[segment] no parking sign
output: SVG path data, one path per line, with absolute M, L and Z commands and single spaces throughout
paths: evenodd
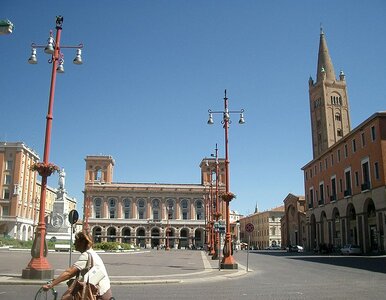
M 245 226 L 245 231 L 249 233 L 253 232 L 254 230 L 254 225 L 251 223 L 247 223 Z

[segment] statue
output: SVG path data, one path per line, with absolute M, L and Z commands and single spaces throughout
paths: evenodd
M 66 174 L 63 168 L 59 173 L 59 188 L 62 190 L 66 189 L 65 188 L 65 176 Z

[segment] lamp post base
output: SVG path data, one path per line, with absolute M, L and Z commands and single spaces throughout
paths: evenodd
M 219 258 L 219 251 L 217 247 L 214 247 L 212 250 L 211 254 L 212 258 L 210 259 L 214 260 L 218 260 Z
M 237 263 L 229 264 L 221 263 L 220 266 L 221 269 L 238 269 L 238 265 Z
M 22 278 L 27 279 L 52 279 L 54 276 L 54 270 L 52 269 L 36 269 L 30 268 L 26 267 L 28 268 L 22 270 Z
M 21 277 L 27 279 L 50 279 L 54 278 L 54 270 L 51 266 L 46 257 L 40 257 L 36 258 L 32 258 L 28 265 L 25 269 L 23 269 Z
M 233 256 L 226 256 L 228 257 L 224 257 L 220 265 L 220 268 L 223 269 L 238 269 L 238 265 L 234 259 Z

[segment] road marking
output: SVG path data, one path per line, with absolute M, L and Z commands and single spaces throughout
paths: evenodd
M 206 269 L 212 269 L 212 267 L 208 260 L 207 256 L 205 251 L 201 251 L 201 255 L 203 262 L 205 270 Z

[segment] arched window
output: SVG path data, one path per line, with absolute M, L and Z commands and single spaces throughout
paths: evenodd
M 138 205 L 138 219 L 144 219 L 145 217 L 145 203 L 144 199 L 139 199 L 137 203 Z
M 123 210 L 124 208 L 124 217 L 125 219 L 129 219 L 131 214 L 130 213 L 131 207 L 131 203 L 130 199 L 126 199 L 128 198 L 124 199 L 123 203 L 124 205 Z
M 154 199 L 152 202 L 153 219 L 155 220 L 159 220 L 160 219 L 159 216 L 159 209 L 160 203 L 159 199 Z
M 95 218 L 101 218 L 101 198 L 95 198 L 94 201 L 94 210 Z
M 183 220 L 187 220 L 188 218 L 188 200 L 184 199 L 181 202 L 181 206 L 182 218 Z
M 335 120 L 337 121 L 341 121 L 341 117 L 340 113 L 336 113 L 335 116 Z
M 175 211 L 174 207 L 174 203 L 173 199 L 168 199 L 167 202 L 167 209 L 166 207 L 167 211 L 168 219 L 174 219 L 174 211 Z
M 111 219 L 116 218 L 116 200 L 114 198 L 110 198 L 109 201 L 109 218 Z
M 198 220 L 202 220 L 203 218 L 203 205 L 201 200 L 197 200 L 195 204 L 196 204 L 196 219 Z

